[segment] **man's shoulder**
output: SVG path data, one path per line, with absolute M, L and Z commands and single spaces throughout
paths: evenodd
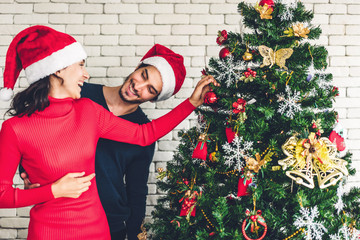
M 99 84 L 89 83 L 84 83 L 81 90 L 81 97 L 90 99 L 95 102 L 103 106 L 104 106 L 105 102 L 105 101 L 103 93 L 103 85 Z

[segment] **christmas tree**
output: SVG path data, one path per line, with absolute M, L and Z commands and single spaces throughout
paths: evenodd
M 197 110 L 198 126 L 180 133 L 181 141 L 173 160 L 168 163 L 166 169 L 158 169 L 158 187 L 167 194 L 160 198 L 153 214 L 154 221 L 150 226 L 153 239 L 173 240 L 208 239 L 360 239 L 360 217 L 360 189 L 354 188 L 347 192 L 343 191 L 347 176 L 356 174 L 351 165 L 351 154 L 345 151 L 344 131 L 337 121 L 338 116 L 332 105 L 339 92 L 332 84 L 332 74 L 327 72 L 327 49 L 311 43 L 321 36 L 321 29 L 311 24 L 313 13 L 306 10 L 301 2 L 263 0 L 254 4 L 239 3 L 238 10 L 243 17 L 243 24 L 249 29 L 249 33 L 220 31 L 216 40 L 220 47 L 219 58 L 211 58 L 202 75 L 213 75 L 222 86 L 213 88 L 206 96 L 205 105 Z

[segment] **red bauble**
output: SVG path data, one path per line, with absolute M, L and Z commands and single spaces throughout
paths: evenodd
M 226 135 L 228 143 L 232 143 L 236 135 L 236 131 L 235 133 L 231 127 L 228 127 L 224 130 L 226 131 Z
M 210 91 L 206 93 L 204 99 L 204 104 L 209 105 L 211 105 L 217 102 L 218 100 L 218 98 L 214 92 Z
M 219 53 L 219 57 L 222 59 L 226 58 L 230 53 L 229 49 L 225 48 L 222 48 Z
M 240 177 L 239 179 L 238 186 L 238 191 L 237 195 L 238 197 L 242 196 L 246 196 L 249 195 L 248 188 L 248 187 L 252 182 L 252 178 L 248 180 L 244 177 L 245 178 Z
M 261 0 L 259 4 L 260 6 L 264 6 L 266 4 L 273 9 L 274 5 L 274 1 L 272 0 Z

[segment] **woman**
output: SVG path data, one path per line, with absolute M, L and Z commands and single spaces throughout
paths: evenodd
M 24 30 L 15 37 L 8 50 L 4 75 L 4 86 L 13 87 L 22 68 L 24 68 L 28 80 L 32 85 L 14 97 L 10 111 L 14 117 L 4 121 L 0 133 L 0 208 L 10 208 L 36 205 L 31 209 L 28 239 L 44 240 L 69 239 L 110 239 L 108 224 L 98 196 L 94 174 L 94 160 L 96 144 L 100 137 L 140 145 L 148 145 L 166 134 L 185 118 L 198 106 L 202 104 L 205 93 L 209 90 L 209 83 L 215 83 L 213 78 L 207 77 L 200 80 L 192 96 L 166 115 L 148 124 L 138 125 L 124 120 L 115 116 L 88 99 L 80 98 L 81 85 L 89 76 L 84 66 L 86 55 L 81 46 L 70 36 L 44 26 L 34 26 Z M 42 184 L 39 188 L 26 190 L 14 189 L 12 180 L 20 162 L 31 178 L 30 181 Z

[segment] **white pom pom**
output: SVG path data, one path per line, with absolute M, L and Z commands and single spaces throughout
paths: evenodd
M 10 88 L 4 88 L 0 90 L 0 99 L 4 101 L 8 101 L 13 97 L 13 93 L 14 94 L 12 89 Z

